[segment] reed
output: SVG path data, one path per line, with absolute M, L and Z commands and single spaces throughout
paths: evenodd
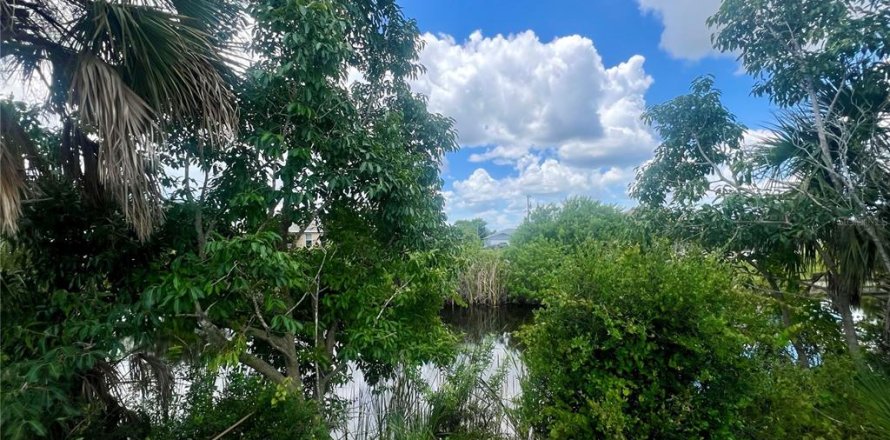
M 518 423 L 515 418 L 512 399 L 506 374 L 510 360 L 493 360 L 493 339 L 462 352 L 453 364 L 439 370 L 432 376 L 422 377 L 415 371 L 401 371 L 393 378 L 371 392 L 363 391 L 352 399 L 353 404 L 345 425 L 335 433 L 334 438 L 345 440 L 381 439 L 386 440 L 421 440 L 445 438 L 468 439 L 514 439 Z
M 506 269 L 506 262 L 499 250 L 481 249 L 468 256 L 465 264 L 458 274 L 458 294 L 467 305 L 480 305 L 495 306 L 507 302 L 507 293 L 504 282 Z

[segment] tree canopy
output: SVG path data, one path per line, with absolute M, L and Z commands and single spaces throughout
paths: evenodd
M 249 3 L 223 0 L 136 2 L 58 0 L 53 2 L 2 2 L 4 60 L 33 82 L 50 77 L 47 104 L 36 108 L 8 101 L 3 103 L 3 167 L 3 214 L 3 389 L 3 435 L 12 439 L 41 435 L 107 435 L 145 425 L 152 415 L 131 410 L 119 398 L 135 389 L 122 377 L 123 365 L 132 361 L 138 382 L 162 397 L 172 393 L 172 365 L 197 359 L 210 367 L 243 366 L 300 400 L 311 396 L 324 406 L 326 390 L 343 378 L 348 362 L 361 367 L 370 378 L 387 376 L 396 365 L 448 358 L 452 340 L 436 315 L 453 282 L 438 171 L 443 154 L 457 147 L 451 119 L 428 111 L 424 97 L 412 93 L 406 81 L 418 74 L 419 31 L 393 1 L 266 1 Z M 298 250 L 291 235 L 314 221 L 323 228 L 325 246 Z M 362 74 L 358 82 L 346 82 L 350 68 Z M 158 414 L 170 414 L 162 399 Z
M 877 283 L 890 272 L 887 231 L 887 130 L 886 121 L 889 90 L 887 79 L 888 5 L 884 1 L 756 2 L 726 0 L 708 23 L 715 27 L 714 45 L 721 51 L 738 53 L 745 70 L 757 80 L 752 93 L 768 97 L 782 109 L 768 138 L 742 144 L 744 129 L 721 103 L 712 78 L 696 79 L 689 94 L 650 108 L 644 116 L 662 137 L 653 160 L 641 167 L 631 193 L 647 207 L 668 207 L 675 212 L 681 235 L 695 235 L 766 276 L 781 303 L 786 301 L 782 289 L 804 294 L 824 284 L 841 321 L 850 352 L 856 356 L 860 349 L 851 307 L 859 307 L 864 286 Z M 885 307 L 883 339 L 890 337 L 890 301 Z

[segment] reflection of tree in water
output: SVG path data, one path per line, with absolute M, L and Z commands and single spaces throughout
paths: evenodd
M 504 344 L 513 349 L 519 349 L 518 339 L 509 336 L 522 326 L 532 322 L 534 307 L 522 305 L 505 305 L 498 307 L 466 307 L 448 306 L 442 310 L 441 315 L 443 322 L 454 330 L 463 333 L 466 343 L 479 344 L 484 338 L 494 336 L 496 341 Z
M 353 364 L 350 367 L 350 380 L 334 388 L 335 398 L 341 401 L 339 426 L 334 430 L 333 439 L 400 438 L 410 437 L 407 433 L 440 429 L 442 424 L 456 423 L 478 434 L 468 438 L 511 438 L 515 430 L 515 421 L 509 419 L 509 411 L 505 411 L 521 393 L 521 379 L 525 370 L 518 353 L 521 349 L 516 338 L 510 336 L 522 326 L 532 322 L 534 307 L 510 305 L 497 307 L 446 307 L 441 314 L 443 322 L 455 331 L 464 334 L 464 344 L 453 364 L 442 367 L 426 364 L 416 370 L 397 368 L 394 377 L 372 385 L 366 379 L 364 373 Z

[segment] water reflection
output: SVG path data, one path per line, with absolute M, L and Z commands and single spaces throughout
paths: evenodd
M 514 342 L 516 338 L 508 338 L 524 324 L 532 323 L 534 307 L 518 305 L 506 305 L 498 307 L 477 307 L 465 308 L 454 306 L 447 306 L 441 313 L 443 322 L 457 332 L 464 334 L 466 343 L 477 344 L 486 337 L 503 337 Z
M 424 429 L 424 425 L 434 412 L 428 399 L 449 379 L 454 380 L 454 371 L 470 368 L 482 358 L 478 377 L 485 393 L 496 393 L 504 405 L 512 406 L 512 401 L 521 394 L 521 379 L 525 371 L 519 355 L 521 348 L 514 335 L 515 331 L 532 320 L 533 308 L 514 306 L 463 308 L 448 306 L 442 313 L 443 322 L 457 332 L 463 335 L 462 353 L 451 367 L 443 369 L 432 365 L 424 365 L 417 371 L 399 371 L 394 379 L 371 386 L 360 370 L 350 365 L 351 381 L 334 388 L 334 395 L 345 403 L 340 428 L 333 433 L 333 438 L 346 439 L 385 438 L 383 431 L 396 429 L 403 432 Z M 484 422 L 493 424 L 506 434 L 510 434 L 510 425 L 503 415 L 480 414 L 479 417 L 491 417 Z M 480 400 L 490 397 L 480 395 L 480 390 L 474 390 L 467 398 Z M 487 385 L 497 383 L 493 389 Z

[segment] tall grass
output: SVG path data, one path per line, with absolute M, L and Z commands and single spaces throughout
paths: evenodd
M 454 363 L 431 377 L 424 378 L 416 371 L 403 371 L 390 381 L 369 395 L 356 395 L 357 407 L 355 413 L 347 415 L 348 421 L 335 438 L 346 440 L 382 439 L 387 440 L 420 440 L 446 438 L 455 439 L 514 439 L 518 424 L 514 414 L 512 399 L 505 394 L 510 358 L 500 362 L 493 361 L 493 339 L 469 348 L 459 356 Z
M 469 305 L 482 305 L 495 306 L 507 301 L 507 293 L 504 282 L 505 278 L 506 264 L 501 252 L 496 249 L 477 249 L 467 254 L 465 263 L 458 274 L 458 293 L 465 303 Z

